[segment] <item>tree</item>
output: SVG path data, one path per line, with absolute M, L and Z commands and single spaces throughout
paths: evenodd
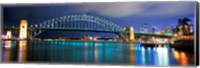
M 191 19 L 188 18 L 178 19 L 178 25 L 173 29 L 173 33 L 178 33 L 178 32 L 183 31 L 183 34 L 187 34 L 189 31 L 185 31 L 186 29 L 184 28 L 185 26 L 191 26 L 188 24 L 188 21 L 191 21 Z M 191 28 L 190 28 L 191 29 Z M 188 30 L 188 29 L 187 30 Z

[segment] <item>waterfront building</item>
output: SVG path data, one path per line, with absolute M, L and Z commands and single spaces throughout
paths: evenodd
M 144 29 L 142 25 L 140 28 L 140 32 L 143 33 L 144 33 Z
M 7 31 L 6 38 L 7 39 L 11 39 L 12 37 L 12 32 L 11 31 Z
M 183 19 L 178 19 L 178 24 L 173 30 L 174 35 L 175 34 L 182 35 L 188 35 L 192 33 L 191 29 L 192 31 L 192 26 L 187 23 L 192 20 L 189 20 L 191 19 L 185 18 Z
M 152 33 L 155 34 L 156 32 L 156 26 L 152 27 Z
M 148 33 L 148 30 L 147 23 L 144 23 L 140 28 L 140 32 L 143 33 Z
M 143 28 L 144 28 L 144 32 L 147 33 L 148 33 L 148 27 L 147 23 L 144 23 Z
M 170 32 L 170 26 L 166 26 L 165 32 L 168 33 Z
M 189 25 L 190 29 L 190 33 L 193 33 L 194 31 L 193 32 L 194 28 L 192 24 Z
M 170 27 L 172 28 L 170 29 L 172 33 L 174 28 L 175 28 L 174 24 L 170 24 L 172 25 Z

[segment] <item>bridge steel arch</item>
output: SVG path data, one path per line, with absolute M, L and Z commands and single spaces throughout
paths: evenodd
M 116 34 L 123 39 L 124 39 L 123 36 L 123 30 L 124 32 L 123 28 L 113 23 L 112 22 L 102 18 L 94 16 L 84 14 L 82 15 L 69 15 L 55 18 L 45 21 L 44 22 L 31 25 L 30 24 L 31 33 L 32 37 L 34 37 L 42 33 L 43 31 L 48 30 L 56 30 L 73 31 L 85 31 L 102 32 L 114 33 Z

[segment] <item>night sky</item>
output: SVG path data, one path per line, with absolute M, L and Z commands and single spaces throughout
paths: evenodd
M 158 31 L 166 28 L 166 26 L 172 26 L 172 25 L 176 26 L 179 18 L 183 18 L 187 17 L 191 19 L 192 21 L 188 23 L 194 24 L 195 18 L 195 9 L 196 3 L 194 2 L 125 2 L 119 3 L 121 2 L 117 2 L 115 3 L 78 3 L 48 4 L 38 5 L 40 4 L 30 5 L 3 5 L 3 21 L 4 25 L 9 26 L 19 26 L 19 23 L 21 19 L 25 19 L 27 20 L 29 25 L 31 24 L 40 23 L 53 18 L 69 15 L 74 14 L 86 14 L 103 18 L 108 20 L 122 27 L 128 27 L 133 26 L 135 30 L 135 31 L 139 31 L 141 26 L 145 23 L 148 23 L 148 27 L 149 31 L 152 27 L 156 26 Z M 66 37 L 82 37 L 82 36 L 87 34 L 88 35 L 94 36 L 99 35 L 105 37 L 113 37 L 116 35 L 114 34 L 99 33 L 89 32 L 77 32 L 71 31 L 73 32 L 65 31 L 55 31 L 57 32 L 51 31 L 47 31 L 38 36 L 39 37 L 57 37 L 61 36 Z

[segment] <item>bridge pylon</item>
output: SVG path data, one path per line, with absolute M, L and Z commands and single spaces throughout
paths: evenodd
M 20 21 L 20 25 L 19 38 L 22 39 L 27 39 L 28 31 L 28 24 L 27 20 L 24 20 L 24 19 Z
M 132 27 L 128 27 L 124 28 L 124 34 L 126 42 L 134 42 L 135 41 L 134 28 Z

